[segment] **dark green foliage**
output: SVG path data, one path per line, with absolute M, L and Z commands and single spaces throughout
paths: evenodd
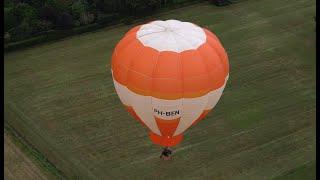
M 12 28 L 18 25 L 18 18 L 14 15 L 14 11 L 12 7 L 6 7 L 8 8 L 4 8 L 4 31 L 7 31 Z
M 33 27 L 26 21 L 24 21 L 15 28 L 10 29 L 8 32 L 11 36 L 11 40 L 16 41 L 21 40 L 31 35 L 33 31 Z
M 156 9 L 158 7 L 160 7 L 161 1 L 159 0 L 126 0 L 127 8 L 127 12 L 129 15 L 140 16 L 150 13 Z
M 63 13 L 59 16 L 57 20 L 57 24 L 60 28 L 64 29 L 68 29 L 72 28 L 73 24 L 73 18 L 69 13 L 65 12 Z
M 34 29 L 31 38 L 24 36 L 12 36 L 16 31 L 14 28 L 10 31 L 6 32 L 5 37 L 4 36 L 5 41 L 4 50 L 7 52 L 21 49 L 35 45 L 44 43 L 56 40 L 70 36 L 96 30 L 105 26 L 120 23 L 120 22 L 128 25 L 133 24 L 136 18 L 134 16 L 130 16 L 118 13 L 106 14 L 99 12 L 95 14 L 89 10 L 94 16 L 94 22 L 91 24 L 85 26 L 81 24 L 80 20 L 73 20 L 73 29 L 67 28 L 62 28 L 57 25 L 57 20 L 59 16 L 59 12 L 52 7 L 47 6 L 43 8 L 43 12 L 38 15 L 42 18 L 34 24 Z M 173 9 L 181 7 L 188 5 L 194 4 L 202 0 L 185 0 L 175 2 L 168 8 Z M 54 19 L 51 22 L 50 19 Z M 86 2 L 90 2 L 89 0 Z
M 36 9 L 32 6 L 26 3 L 18 3 L 13 9 L 14 16 L 20 21 L 26 20 L 29 21 L 33 20 L 38 18 L 38 13 Z
M 6 32 L 4 35 L 4 42 L 6 43 L 10 41 L 11 37 L 10 33 Z
M 119 4 L 118 0 L 94 0 L 94 1 L 93 5 L 94 4 L 97 11 L 101 13 L 110 13 L 117 12 L 119 9 Z
M 36 25 L 37 31 L 38 32 L 42 32 L 47 31 L 51 29 L 52 29 L 53 25 L 53 23 L 49 21 L 41 20 L 43 21 L 37 21 Z
M 211 0 L 211 2 L 215 4 L 217 6 L 225 6 L 230 4 L 232 3 L 228 0 Z
M 123 22 L 124 24 L 129 25 L 133 24 L 134 20 L 135 19 L 131 16 L 127 17 L 123 20 Z
M 111 23 L 113 21 L 120 19 L 121 16 L 117 13 L 113 13 L 115 14 L 107 14 L 109 15 L 102 14 L 98 14 L 97 19 L 96 23 L 97 22 L 99 24 L 103 25 Z
M 175 8 L 181 6 L 186 3 L 197 1 L 195 0 L 5 0 L 4 15 L 4 30 L 6 34 L 5 43 L 11 43 L 23 40 L 43 34 L 49 30 L 63 30 L 92 25 L 92 27 L 103 25 L 113 24 L 121 22 L 125 24 L 133 24 L 134 19 L 150 15 L 160 8 Z M 82 28 L 86 30 L 91 28 Z M 65 36 L 65 34 L 60 36 Z
M 72 14 L 74 18 L 79 19 L 81 14 L 83 14 L 87 12 L 89 8 L 88 2 L 85 0 L 79 0 L 77 1 L 76 1 L 72 4 L 71 9 Z
M 57 9 L 51 6 L 45 6 L 41 8 L 40 11 L 40 18 L 44 20 L 49 21 L 53 23 L 55 23 L 57 18 L 58 18 L 59 13 Z
M 29 47 L 42 43 L 43 43 L 67 37 L 69 36 L 83 33 L 93 31 L 99 28 L 103 27 L 104 24 L 101 24 L 95 23 L 85 26 L 83 26 L 71 29 L 52 30 L 40 33 L 35 37 L 20 41 L 7 44 L 4 47 L 5 51 L 7 52 L 15 50 L 18 50 L 22 48 Z M 11 38 L 9 33 L 5 36 L 8 40 L 9 39 Z
M 95 19 L 94 15 L 90 13 L 86 12 L 81 14 L 80 13 L 80 17 L 79 19 L 80 25 L 87 25 L 93 23 Z
M 51 7 L 55 9 L 59 12 L 61 13 L 63 12 L 67 12 L 65 11 L 69 12 L 73 1 L 71 0 L 46 0 L 45 6 L 47 6 Z

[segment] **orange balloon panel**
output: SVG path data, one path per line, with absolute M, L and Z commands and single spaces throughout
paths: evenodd
M 210 31 L 188 22 L 183 22 L 175 20 L 168 20 L 166 21 L 155 21 L 134 27 L 128 32 L 124 36 L 117 45 L 112 56 L 112 71 L 113 79 L 116 91 L 122 103 L 126 106 L 128 111 L 140 122 L 150 130 L 150 139 L 156 144 L 164 146 L 173 146 L 182 141 L 182 133 L 188 128 L 204 118 L 217 103 L 221 96 L 229 76 L 229 68 L 228 57 L 223 47 L 217 37 Z

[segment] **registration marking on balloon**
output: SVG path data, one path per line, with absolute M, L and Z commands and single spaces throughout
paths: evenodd
M 159 115 L 167 117 L 170 116 L 175 116 L 180 114 L 180 111 L 179 110 L 173 111 L 162 111 L 155 108 L 154 107 L 154 112 L 158 114 Z
M 112 56 L 112 73 L 115 89 L 121 101 L 133 116 L 150 130 L 150 137 L 153 143 L 165 146 L 173 146 L 181 142 L 183 132 L 192 125 L 204 118 L 217 103 L 221 96 L 229 76 L 229 66 L 227 54 L 217 37 L 211 32 L 192 23 L 173 20 L 165 21 L 153 21 L 147 24 L 134 27 L 128 32 L 124 36 L 117 45 Z

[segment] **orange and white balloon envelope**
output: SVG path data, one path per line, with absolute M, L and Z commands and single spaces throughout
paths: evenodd
M 121 101 L 133 116 L 150 130 L 150 137 L 153 143 L 164 146 L 173 146 L 181 142 L 183 132 L 191 126 L 206 116 L 210 110 L 214 108 L 221 96 L 229 76 L 229 66 L 227 53 L 216 36 L 208 30 L 189 22 L 183 22 L 176 20 L 170 20 L 162 21 L 158 20 L 145 24 L 137 26 L 128 31 L 116 46 L 112 56 L 112 73 L 115 89 Z

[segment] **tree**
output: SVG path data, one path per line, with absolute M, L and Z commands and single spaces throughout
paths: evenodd
M 5 42 L 9 42 L 11 38 L 10 33 L 6 32 L 4 36 L 4 40 Z
M 62 13 L 60 16 L 59 16 L 57 20 L 57 24 L 60 28 L 64 29 L 68 29 L 72 27 L 73 25 L 73 17 L 67 12 Z
M 46 5 L 42 9 L 41 7 L 40 14 L 40 19 L 47 21 L 49 21 L 53 23 L 54 24 L 56 24 L 57 20 L 59 16 L 59 11 L 54 7 Z
M 24 20 L 30 21 L 31 20 L 36 19 L 38 18 L 38 14 L 37 10 L 33 7 L 26 3 L 18 3 L 15 7 L 14 5 L 13 13 L 14 11 L 14 16 L 17 17 L 18 21 L 21 22 Z
M 37 9 L 42 8 L 40 7 L 44 6 L 45 1 L 43 0 L 20 0 L 20 1 L 28 4 L 36 8 Z
M 35 23 L 36 31 L 39 32 L 47 31 L 51 29 L 52 29 L 53 25 L 52 22 L 43 20 L 40 20 Z
M 40 9 L 40 19 L 42 20 L 49 21 L 59 26 L 61 25 L 61 22 L 68 21 L 70 20 L 69 13 L 71 8 L 72 2 L 71 0 L 45 0 L 44 6 Z M 69 15 L 68 15 L 64 13 L 68 13 Z
M 97 11 L 104 13 L 111 13 L 119 11 L 119 0 L 93 0 L 93 2 Z
M 29 22 L 28 22 L 25 20 L 23 21 L 16 27 L 9 30 L 10 35 L 12 35 L 12 39 L 17 40 L 21 40 L 25 38 L 30 36 L 32 33 L 33 29 L 32 28 L 34 27 L 30 26 Z
M 225 6 L 230 4 L 232 3 L 228 0 L 210 0 L 217 6 Z
M 73 2 L 73 0 L 46 0 L 45 5 L 45 6 L 54 8 L 60 13 L 69 12 L 70 10 L 70 8 Z
M 5 6 L 4 11 L 4 30 L 5 32 L 12 28 L 16 27 L 19 24 L 18 19 L 15 15 L 12 7 L 8 7 L 6 8 Z
M 161 2 L 160 0 L 126 0 L 126 5 L 130 14 L 135 16 L 144 15 L 151 12 L 156 9 L 156 8 L 160 6 Z
M 72 14 L 74 18 L 79 19 L 79 23 L 82 25 L 86 25 L 92 23 L 95 19 L 95 18 L 94 14 L 89 12 L 89 3 L 85 0 L 78 0 L 74 2 L 71 7 L 72 11 Z
M 76 1 L 72 4 L 71 9 L 72 14 L 75 19 L 79 19 L 81 14 L 82 14 L 86 13 L 89 9 L 89 6 L 87 1 L 85 0 L 80 0 Z

